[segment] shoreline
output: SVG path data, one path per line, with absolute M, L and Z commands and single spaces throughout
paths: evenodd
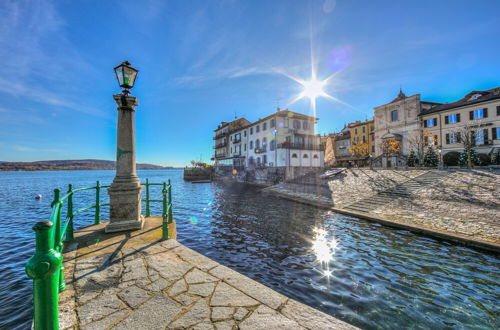
M 408 230 L 415 233 L 441 240 L 449 241 L 470 247 L 496 254 L 500 254 L 500 244 L 495 243 L 455 233 L 432 229 L 417 225 L 406 224 L 395 221 L 368 213 L 357 212 L 340 208 L 336 208 L 321 202 L 315 201 L 290 194 L 286 194 L 275 190 L 268 189 L 260 191 L 263 193 L 273 194 L 277 197 L 315 207 L 332 211 L 338 213 L 359 218 L 367 221 L 379 223 L 386 226 L 399 229 Z

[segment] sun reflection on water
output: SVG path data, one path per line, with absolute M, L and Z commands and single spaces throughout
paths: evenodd
M 320 265 L 320 271 L 324 277 L 328 278 L 332 276 L 332 272 L 329 268 L 329 264 L 334 258 L 335 253 L 338 247 L 338 242 L 334 237 L 328 238 L 326 229 L 319 228 L 315 227 L 317 228 L 313 228 L 314 235 L 313 237 L 312 248 L 316 256 L 316 260 Z

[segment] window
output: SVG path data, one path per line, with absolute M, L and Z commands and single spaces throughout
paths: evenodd
M 357 136 L 358 132 L 357 128 L 355 128 L 354 132 Z
M 475 132 L 475 144 L 478 145 L 483 145 L 485 144 L 485 140 L 487 140 L 487 137 L 485 137 L 485 130 L 479 130 Z
M 260 148 L 260 141 L 258 138 L 255 142 L 255 148 L 258 149 Z
M 250 135 L 254 134 L 253 133 L 253 127 L 251 127 L 250 130 Z
M 492 139 L 500 139 L 500 127 L 493 127 L 492 130 Z
M 496 115 L 499 116 L 500 116 L 500 106 L 497 106 L 496 109 Z
M 309 155 L 305 154 L 304 153 L 303 158 L 308 158 L 308 156 Z
M 252 164 L 253 166 L 254 162 L 254 158 L 251 156 L 249 159 L 249 164 Z
M 272 119 L 270 122 L 270 126 L 271 128 L 275 127 L 275 119 Z
M 424 127 L 433 127 L 437 126 L 437 118 L 431 118 L 433 119 L 424 120 Z
M 262 147 L 265 148 L 267 144 L 267 139 L 265 136 L 262 141 Z
M 261 163 L 261 158 L 259 157 L 257 157 L 257 164 L 260 165 Z
M 262 127 L 263 131 L 267 129 L 267 123 L 263 123 L 263 129 Z
M 271 151 L 275 150 L 276 146 L 276 142 L 274 139 L 270 141 L 270 149 Z
M 250 141 L 249 148 L 251 151 L 253 148 L 253 141 Z
M 479 94 L 473 94 L 468 101 L 472 101 L 477 99 L 483 95 Z
M 318 159 L 318 155 L 316 154 L 314 154 L 313 158 L 316 159 Z
M 264 154 L 262 159 L 264 166 L 267 162 L 267 156 L 265 155 Z
M 362 142 L 365 143 L 366 143 L 366 136 L 363 135 L 362 138 Z
M 293 153 L 292 156 L 292 158 L 297 158 L 297 154 L 295 153 Z
M 391 121 L 397 121 L 398 119 L 398 110 L 395 110 L 391 111 Z
M 256 128 L 256 133 L 260 132 L 260 125 L 257 125 Z
M 445 124 L 452 124 L 460 122 L 460 114 L 450 114 L 452 115 L 445 116 Z
M 300 129 L 301 125 L 300 126 L 300 121 L 298 120 L 294 120 L 293 123 L 293 128 L 296 129 Z
M 247 131 L 245 129 L 244 133 L 244 137 L 248 136 L 247 135 Z
M 362 128 L 362 132 L 365 133 L 366 132 L 366 128 L 364 125 Z
M 473 110 L 469 112 L 469 119 L 472 120 L 476 120 L 486 118 L 488 117 L 487 108 L 482 108 L 484 109 L 479 109 Z
M 447 133 L 446 136 L 446 144 L 452 144 L 459 143 L 460 141 L 460 133 L 458 132 L 453 132 L 451 133 Z
M 247 144 L 244 144 L 244 151 L 248 150 L 247 149 Z
M 309 122 L 305 121 L 303 123 L 303 129 L 306 130 L 308 129 L 308 123 Z

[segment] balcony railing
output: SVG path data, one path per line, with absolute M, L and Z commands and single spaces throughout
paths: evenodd
M 214 150 L 215 149 L 223 148 L 227 146 L 227 143 L 225 142 L 221 143 L 220 143 L 214 146 Z
M 302 143 L 298 143 L 284 142 L 285 143 L 278 144 L 278 148 L 287 149 L 291 149 L 310 150 L 317 150 L 321 151 L 324 150 L 324 146 L 318 144 L 318 145 Z
M 224 133 L 220 133 L 216 135 L 215 135 L 213 139 L 216 140 L 224 137 L 228 135 L 228 132 L 222 132 Z

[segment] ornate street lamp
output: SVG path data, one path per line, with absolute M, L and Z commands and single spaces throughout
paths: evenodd
M 138 177 L 136 173 L 136 155 L 135 132 L 135 108 L 138 104 L 137 98 L 130 95 L 130 90 L 134 85 L 137 76 L 138 70 L 132 67 L 128 61 L 124 61 L 114 69 L 119 85 L 123 90 L 121 94 L 112 95 L 118 107 L 117 134 L 116 169 L 116 175 L 108 191 L 110 198 L 110 221 L 104 230 L 107 232 L 113 232 L 142 229 L 144 223 L 144 219 L 141 214 L 141 185 Z
M 115 74 L 118 81 L 119 86 L 123 89 L 123 94 L 127 95 L 131 92 L 129 90 L 133 87 L 137 76 L 138 70 L 132 67 L 128 61 L 124 61 L 119 65 L 114 68 Z

